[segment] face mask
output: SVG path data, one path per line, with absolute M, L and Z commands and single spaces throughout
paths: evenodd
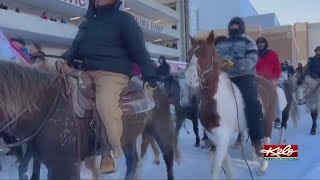
M 259 50 L 261 50 L 265 49 L 265 43 L 260 43 L 257 45 Z
M 241 36 L 241 30 L 239 29 L 230 29 L 230 37 L 237 37 Z

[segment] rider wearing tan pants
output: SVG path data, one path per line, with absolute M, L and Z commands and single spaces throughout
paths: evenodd
M 88 11 L 85 16 L 86 20 L 79 25 L 79 31 L 73 42 L 71 49 L 61 56 L 68 61 L 69 66 L 75 66 L 75 59 L 83 61 L 83 67 L 88 73 L 95 83 L 96 95 L 96 108 L 105 127 L 109 142 L 103 141 L 104 152 L 102 154 L 102 158 L 100 168 L 101 173 L 111 173 L 116 171 L 116 161 L 120 156 L 122 152 L 121 143 L 121 137 L 123 129 L 122 120 L 122 111 L 119 106 L 119 95 L 127 85 L 133 74 L 133 64 L 136 63 L 141 68 L 142 78 L 152 90 L 157 87 L 156 74 L 156 70 L 152 63 L 150 56 L 146 48 L 142 30 L 141 29 L 133 16 L 123 11 L 118 10 L 121 5 L 121 0 L 90 0 Z M 111 148 L 107 147 L 110 143 Z

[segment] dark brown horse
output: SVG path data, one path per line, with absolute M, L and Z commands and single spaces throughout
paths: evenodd
M 182 97 L 183 98 L 188 98 L 187 103 L 181 104 L 181 100 L 181 96 L 185 95 L 180 93 L 184 92 L 182 88 L 189 88 L 187 87 L 181 87 L 178 80 L 176 79 L 172 76 L 171 76 L 163 80 L 165 90 L 171 104 L 174 106 L 175 110 L 174 109 L 176 126 L 177 135 L 179 135 L 179 132 L 186 118 L 192 121 L 193 126 L 193 130 L 196 137 L 195 143 L 195 147 L 199 147 L 200 145 L 200 139 L 198 125 L 199 127 L 198 118 L 198 110 L 199 102 L 198 95 L 193 95 L 190 97 Z
M 14 137 L 23 140 L 32 136 L 31 140 L 34 152 L 39 160 L 48 167 L 48 179 L 80 179 L 79 163 L 89 157 L 95 156 L 94 151 L 95 134 L 90 126 L 91 119 L 80 119 L 73 114 L 73 109 L 72 104 L 68 96 L 64 78 L 60 75 L 45 73 L 33 68 L 25 67 L 14 63 L 0 62 L 0 80 L 2 83 L 0 90 L 0 99 L 1 97 L 0 109 L 5 112 L 10 112 L 8 117 L 0 121 L 0 128 Z M 128 114 L 123 116 L 123 120 L 124 130 L 121 139 L 123 149 L 126 159 L 127 168 L 126 179 L 134 179 L 139 159 L 136 148 L 136 139 L 144 130 L 150 135 L 154 137 L 160 147 L 167 166 L 168 179 L 173 179 L 173 161 L 176 150 L 175 133 L 170 120 L 169 102 L 160 88 L 153 95 L 156 105 L 150 112 L 137 114 Z

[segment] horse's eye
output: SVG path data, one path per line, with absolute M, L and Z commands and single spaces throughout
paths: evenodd
M 200 56 L 201 52 L 200 48 L 199 48 L 195 50 L 195 56 L 198 57 Z

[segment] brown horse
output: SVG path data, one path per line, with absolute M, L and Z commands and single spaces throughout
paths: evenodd
M 0 79 L 2 83 L 0 90 L 0 99 L 1 97 L 0 109 L 5 112 L 10 112 L 8 117 L 0 121 L 1 128 L 0 132 L 4 130 L 12 136 L 21 140 L 32 138 L 34 152 L 39 160 L 47 166 L 48 170 L 48 179 L 80 179 L 79 163 L 89 157 L 96 156 L 94 150 L 96 135 L 90 125 L 92 118 L 79 118 L 74 115 L 72 103 L 68 97 L 65 81 L 61 75 L 45 73 L 33 68 L 22 66 L 14 63 L 0 62 Z M 136 138 L 144 131 L 149 135 L 154 137 L 161 149 L 167 168 L 168 179 L 173 179 L 173 161 L 176 150 L 175 132 L 170 119 L 169 103 L 162 90 L 163 89 L 159 89 L 152 94 L 155 101 L 155 107 L 150 112 L 135 114 L 125 114 L 123 117 L 124 130 L 121 140 L 127 166 L 126 179 L 134 179 L 136 172 L 139 159 L 136 148 Z
M 212 175 L 213 179 L 218 179 L 221 165 L 225 164 L 226 171 L 228 178 L 233 178 L 230 158 L 228 154 L 228 148 L 232 134 L 237 131 L 241 131 L 246 130 L 246 123 L 244 111 L 244 103 L 240 92 L 236 85 L 232 83 L 229 77 L 223 70 L 226 66 L 221 61 L 213 45 L 214 39 L 214 34 L 212 30 L 207 39 L 203 40 L 198 40 L 191 38 L 192 42 L 192 47 L 189 52 L 190 63 L 188 68 L 185 73 L 187 81 L 193 87 L 201 87 L 200 97 L 201 101 L 200 106 L 200 120 L 206 131 L 210 139 L 215 143 L 216 147 L 214 154 L 214 158 L 212 170 Z M 272 125 L 275 118 L 275 108 L 277 97 L 276 88 L 262 77 L 257 77 L 257 81 L 261 101 L 263 106 L 264 114 L 265 144 L 270 144 L 271 142 Z M 266 160 L 261 159 L 260 170 L 259 174 L 263 173 L 267 170 L 268 164 Z

